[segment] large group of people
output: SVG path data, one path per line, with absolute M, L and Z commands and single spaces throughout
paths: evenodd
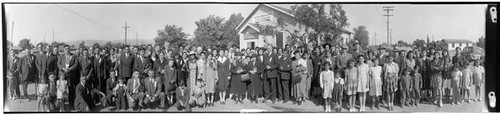
M 417 106 L 423 101 L 432 102 L 441 107 L 444 99 L 451 99 L 453 104 L 471 101 L 470 87 L 480 88 L 484 82 L 485 73 L 482 59 L 471 60 L 461 53 L 461 48 L 456 48 L 456 55 L 450 56 L 447 50 L 437 50 L 432 47 L 407 50 L 390 50 L 383 47 L 371 50 L 361 48 L 359 43 L 349 46 L 314 45 L 310 44 L 303 46 L 291 46 L 287 45 L 283 48 L 272 47 L 244 48 L 240 49 L 236 47 L 223 48 L 194 46 L 182 46 L 171 49 L 167 42 L 165 45 L 128 46 L 111 48 L 90 47 L 78 49 L 72 52 L 69 46 L 64 46 L 63 53 L 56 47 L 38 45 L 38 51 L 35 55 L 29 48 L 24 51 L 26 55 L 18 57 L 18 52 L 11 50 L 9 58 L 8 69 L 9 99 L 29 99 L 27 91 L 28 83 L 35 83 L 38 104 L 42 111 L 97 111 L 98 106 L 108 107 L 113 105 L 119 111 L 126 110 L 133 111 L 143 108 L 157 108 L 166 109 L 170 107 L 190 111 L 192 107 L 203 107 L 212 106 L 216 103 L 225 104 L 227 99 L 233 99 L 235 104 L 248 100 L 252 103 L 260 103 L 291 102 L 299 105 L 306 101 L 321 98 L 321 103 L 325 105 L 325 112 L 340 111 L 345 107 L 350 112 L 364 112 L 366 107 L 374 107 L 385 106 L 389 110 L 393 110 L 394 103 L 400 106 Z M 481 90 L 476 90 L 473 101 L 481 101 Z M 445 89 L 449 89 L 452 93 L 445 95 Z M 358 103 L 360 108 L 355 108 Z

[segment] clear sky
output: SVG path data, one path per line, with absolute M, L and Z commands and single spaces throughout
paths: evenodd
M 245 18 L 258 4 L 7 4 L 5 8 L 6 15 L 8 40 L 10 40 L 11 26 L 12 21 L 15 21 L 13 41 L 16 46 L 19 40 L 26 38 L 31 39 L 33 44 L 44 40 L 44 35 L 47 42 L 52 42 L 52 27 L 55 31 L 55 41 L 62 41 L 85 40 L 115 40 L 124 38 L 124 31 L 123 27 L 126 20 L 130 28 L 127 36 L 134 39 L 137 31 L 139 39 L 153 39 L 156 35 L 156 31 L 163 28 L 167 24 L 174 24 L 183 28 L 185 32 L 191 35 L 190 38 L 194 37 L 193 33 L 196 28 L 195 22 L 210 15 L 224 16 L 227 20 L 232 13 L 241 13 Z M 436 40 L 445 39 L 467 39 L 474 41 L 485 34 L 485 13 L 486 5 L 432 5 L 428 4 L 424 5 L 405 5 L 391 4 L 395 9 L 391 18 L 391 23 L 393 43 L 399 40 L 403 40 L 407 42 L 411 42 L 418 38 L 423 39 L 428 35 Z M 347 29 L 352 31 L 352 29 L 360 25 L 365 25 L 369 32 L 370 38 L 373 38 L 375 33 L 380 43 L 385 42 L 386 36 L 386 18 L 380 15 L 385 14 L 382 9 L 383 4 L 344 4 L 344 8 L 348 16 L 350 25 Z M 282 7 L 289 8 L 289 4 L 281 5 Z

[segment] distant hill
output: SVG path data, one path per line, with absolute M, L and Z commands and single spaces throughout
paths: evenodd
M 124 43 L 124 40 L 122 39 L 118 39 L 114 40 L 82 40 L 66 41 L 62 41 L 69 45 L 74 45 L 78 47 L 78 46 L 81 42 L 85 42 L 86 47 L 87 46 L 90 46 L 96 43 L 100 44 L 101 46 L 108 42 L 109 41 L 111 41 L 111 43 Z M 139 39 L 137 40 L 139 45 L 144 44 L 155 44 L 154 39 Z M 135 39 L 131 39 L 133 40 L 127 40 L 127 43 L 132 45 L 136 45 L 136 43 L 137 43 Z

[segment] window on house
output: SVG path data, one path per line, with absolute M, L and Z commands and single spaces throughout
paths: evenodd
M 455 44 L 453 43 L 451 43 L 453 49 L 455 46 Z
M 462 43 L 459 43 L 459 46 L 462 46 Z

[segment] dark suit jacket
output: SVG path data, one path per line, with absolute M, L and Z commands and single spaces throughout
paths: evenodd
M 13 60 L 9 60 L 9 64 L 8 67 L 9 67 L 8 71 L 11 72 L 12 76 L 15 80 L 19 80 L 16 78 L 19 78 L 19 74 L 21 66 L 21 59 L 17 57 L 13 58 L 10 58 Z
M 37 70 L 37 74 L 38 72 L 37 77 L 40 76 L 46 76 L 47 74 L 47 70 L 46 72 L 47 66 L 47 59 L 48 57 L 46 53 L 44 52 L 38 52 L 40 53 L 36 54 L 36 62 L 35 60 L 36 67 L 38 71 Z
M 281 59 L 279 60 L 281 60 L 280 67 L 281 79 L 289 80 L 291 78 L 291 74 L 292 66 L 291 68 L 292 62 L 291 58 L 287 55 L 283 55 Z
M 91 111 L 95 106 L 95 105 L 91 99 L 92 96 L 91 95 L 92 93 L 96 93 L 100 92 L 96 89 L 93 89 L 86 85 L 85 86 L 80 83 L 76 86 L 75 91 L 75 96 L 74 105 L 77 110 L 80 110 L 86 107 L 89 107 Z
M 106 79 L 107 79 L 109 74 L 108 69 L 109 69 L 108 64 L 109 64 L 106 56 L 102 56 L 98 57 L 95 57 L 93 61 L 93 67 L 94 75 L 92 75 L 96 78 L 94 78 L 95 82 L 94 83 L 94 87 L 98 88 L 99 90 L 104 91 L 106 87 L 105 88 Z
M 127 58 L 125 54 L 120 57 L 119 70 L 119 76 L 122 77 L 127 78 L 127 79 L 131 77 L 133 70 L 134 61 L 134 57 L 133 55 L 129 55 Z
M 162 69 L 163 70 L 164 68 L 163 67 L 168 64 L 167 60 L 163 59 L 163 61 L 160 59 L 156 59 L 153 64 L 153 69 L 154 69 L 156 74 L 159 75 L 163 75 L 161 76 L 165 75 L 160 73 Z
M 106 91 L 108 92 L 113 90 L 113 88 L 115 88 L 118 83 L 118 80 L 117 79 L 113 80 L 112 79 L 110 76 L 106 81 Z
M 92 63 L 93 59 L 92 57 L 84 57 L 83 55 L 79 57 L 78 60 L 78 61 L 80 65 L 80 75 L 88 75 L 90 74 L 93 67 Z M 91 73 L 94 75 L 95 75 L 95 73 Z
M 58 59 L 58 63 L 57 65 L 59 70 L 63 70 L 66 66 L 66 62 L 67 63 L 69 63 L 68 70 L 68 72 L 76 72 L 77 66 L 78 66 L 78 62 L 77 58 L 73 55 L 72 54 L 68 54 L 71 59 L 69 59 L 69 62 L 66 61 L 68 61 L 67 59 L 67 55 L 60 55 Z M 79 79 L 79 76 L 75 76 L 78 77 Z
M 147 72 L 146 68 L 147 69 L 152 66 L 151 63 L 151 62 L 150 58 L 144 58 L 143 56 L 142 61 L 140 57 L 136 57 L 134 61 L 133 70 L 136 71 L 140 71 L 138 72 L 142 75 L 147 73 Z
M 35 79 L 39 76 L 35 75 L 37 74 L 36 70 L 37 71 L 36 67 L 35 60 L 36 59 L 34 55 L 28 54 L 29 55 L 25 55 L 22 59 L 21 68 L 21 77 L 20 81 L 33 80 L 37 80 Z
M 56 55 L 52 53 L 48 56 L 47 61 L 47 65 L 46 72 L 47 74 L 54 73 L 54 76 L 55 74 L 57 78 L 59 72 L 58 71 L 58 59 L 57 55 Z
M 279 76 L 278 73 L 278 66 L 279 66 L 277 62 L 278 58 L 277 54 L 272 53 L 270 54 L 264 54 L 264 68 L 266 68 L 267 79 L 268 78 L 277 78 Z M 268 66 L 272 67 L 269 69 L 267 69 L 267 65 Z

